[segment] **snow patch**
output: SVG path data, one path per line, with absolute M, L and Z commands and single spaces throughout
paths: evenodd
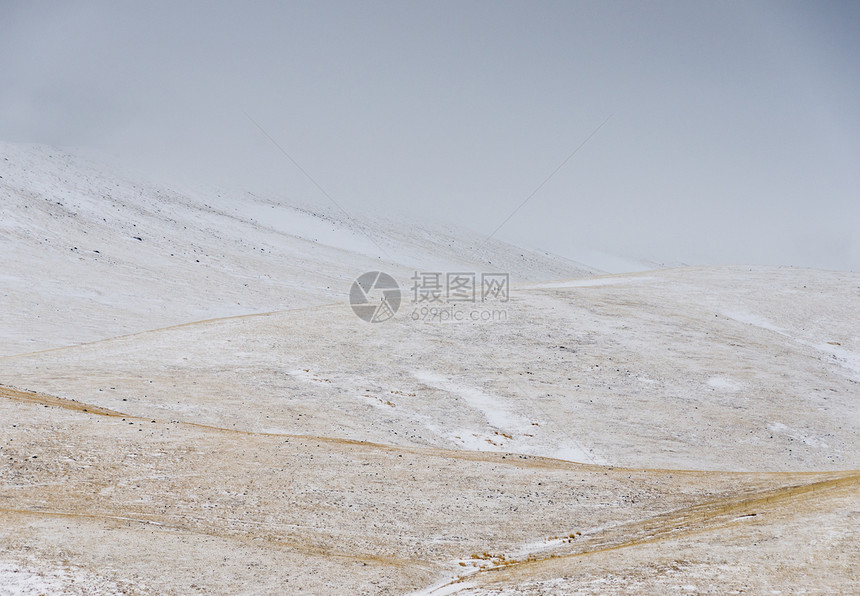
M 562 288 L 585 287 L 595 287 L 628 283 L 634 283 L 652 280 L 653 277 L 627 276 L 622 277 L 600 277 L 584 279 L 568 280 L 556 282 L 537 284 L 531 287 L 540 288 Z
M 118 585 L 80 569 L 71 568 L 44 570 L 33 570 L 12 562 L 0 562 L 0 596 L 37 596 L 47 594 L 67 594 L 72 595 L 97 594 L 101 593 L 108 594 L 125 593 Z
M 242 206 L 242 214 L 253 219 L 262 226 L 270 228 L 278 232 L 347 251 L 373 257 L 383 256 L 380 250 L 370 239 L 339 223 L 322 217 L 309 214 L 296 209 L 279 205 L 255 203 L 250 202 Z
M 456 383 L 440 375 L 427 371 L 415 371 L 414 376 L 421 382 L 459 397 L 465 401 L 470 407 L 481 412 L 491 426 L 501 430 L 522 431 L 530 427 L 530 422 L 509 411 L 500 400 L 479 390 Z
M 450 581 L 445 581 L 444 583 L 435 585 L 420 591 L 413 592 L 411 596 L 448 596 L 464 590 L 478 586 L 473 582 L 462 582 L 451 585 Z
M 830 356 L 831 360 L 843 367 L 848 369 L 853 373 L 851 379 L 860 383 L 860 354 L 848 350 L 836 344 L 826 342 L 817 344 L 802 342 L 811 347 Z
M 706 383 L 711 388 L 723 391 L 732 392 L 739 391 L 742 387 L 742 385 L 735 381 L 723 377 L 715 376 L 708 379 Z
M 782 335 L 787 335 L 785 330 L 775 325 L 763 317 L 751 313 L 740 311 L 731 311 L 729 312 L 722 312 L 724 316 L 731 318 L 739 322 L 755 326 L 764 329 L 778 333 Z

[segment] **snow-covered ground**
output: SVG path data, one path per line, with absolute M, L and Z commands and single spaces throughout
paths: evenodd
M 323 200 L 316 211 L 245 193 L 188 190 L 180 192 L 56 148 L 0 143 L 0 245 L 5 259 L 0 274 L 0 325 L 4 330 L 2 354 L 12 354 L 72 344 L 197 320 L 339 302 L 354 278 L 366 271 L 383 269 L 407 283 L 414 271 L 508 271 L 516 281 L 587 275 L 594 271 L 586 266 L 540 252 L 528 251 L 494 240 L 481 247 L 483 238 L 463 229 L 426 227 L 413 222 L 348 217 Z
M 63 593 L 553 593 L 789 591 L 857 592 L 860 463 L 860 275 L 790 268 L 694 267 L 605 275 L 588 265 L 475 237 L 467 231 L 379 219 L 352 219 L 331 210 L 282 204 L 274 198 L 163 187 L 54 148 L 0 144 L 0 243 L 6 256 L 0 282 L 0 594 Z M 511 273 L 510 299 L 456 304 L 461 313 L 493 313 L 487 318 L 424 317 L 407 290 L 414 271 Z M 372 325 L 356 317 L 347 301 L 351 282 L 370 269 L 390 272 L 405 290 L 401 310 L 389 321 Z

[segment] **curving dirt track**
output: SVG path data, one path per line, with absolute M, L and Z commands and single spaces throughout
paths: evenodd
M 6 556 L 25 545 L 27 554 L 97 576 L 130 593 L 186 593 L 190 590 L 230 592 L 248 584 L 263 590 L 296 586 L 298 591 L 397 593 L 423 588 L 442 575 L 451 574 L 442 591 L 489 589 L 544 577 L 564 577 L 578 559 L 685 537 L 707 542 L 708 534 L 746 515 L 760 519 L 801 506 L 806 512 L 835 495 L 858 499 L 858 472 L 744 474 L 602 467 L 524 455 L 399 446 L 321 437 L 244 432 L 187 422 L 151 420 L 50 395 L 0 388 L 4 421 L 40 410 L 41 423 L 5 430 L 0 514 Z M 190 565 L 173 566 L 170 559 L 179 556 Z M 531 553 L 520 552 L 525 541 L 534 545 Z M 155 577 L 150 573 L 154 563 L 164 570 Z M 120 549 L 134 546 L 135 558 Z M 618 495 L 635 495 L 619 502 Z

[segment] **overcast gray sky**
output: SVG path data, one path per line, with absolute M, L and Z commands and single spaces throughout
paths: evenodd
M 114 2 L 43 3 L 0 1 L 0 139 L 119 150 L 149 165 L 170 164 L 190 175 L 258 190 L 274 190 L 291 200 L 328 202 L 245 116 L 254 118 L 348 211 L 397 209 L 415 217 L 447 218 L 489 235 L 607 116 L 610 121 L 498 232 L 498 237 L 576 257 L 582 245 L 660 262 L 781 264 L 860 271 L 860 2 L 311 2 L 306 3 Z

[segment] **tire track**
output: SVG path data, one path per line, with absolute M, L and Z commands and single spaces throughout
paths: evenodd
M 820 497 L 825 493 L 840 491 L 860 493 L 860 471 L 830 472 L 815 473 L 819 476 L 833 476 L 814 482 L 784 486 L 700 503 L 638 521 L 622 524 L 608 528 L 591 537 L 587 531 L 574 550 L 530 556 L 524 559 L 499 560 L 492 566 L 482 568 L 472 573 L 435 587 L 426 593 L 430 595 L 437 593 L 453 594 L 462 589 L 475 587 L 474 581 L 497 583 L 515 574 L 534 573 L 572 559 L 681 537 L 709 531 L 723 526 L 740 517 L 755 516 L 782 508 L 789 502 L 795 503 Z
M 444 458 L 466 461 L 478 461 L 524 468 L 536 468 L 570 470 L 615 471 L 622 473 L 645 473 L 707 477 L 717 477 L 729 474 L 740 476 L 754 476 L 785 479 L 806 477 L 819 478 L 823 475 L 852 473 L 856 471 L 802 472 L 709 471 L 705 470 L 657 468 L 634 468 L 578 462 L 536 455 L 506 452 L 467 450 L 389 444 L 353 439 L 315 435 L 259 432 L 218 426 L 178 419 L 167 420 L 130 414 L 75 400 L 34 391 L 10 387 L 0 384 L 0 397 L 19 402 L 50 407 L 56 407 L 78 413 L 166 424 L 176 424 L 213 432 L 247 436 L 282 438 L 344 446 L 391 453 Z
M 236 315 L 199 320 L 139 331 L 101 339 L 29 352 L 0 356 L 0 359 L 6 359 L 23 358 L 48 353 L 95 345 L 168 331 L 195 326 L 199 326 L 233 320 L 268 317 L 284 313 L 323 309 L 342 305 L 339 303 L 326 303 L 322 304 L 291 309 Z
M 40 517 L 90 520 L 123 523 L 133 523 L 201 535 L 228 540 L 234 540 L 254 545 L 259 545 L 260 537 L 250 534 L 219 532 L 210 529 L 196 528 L 170 521 L 92 512 L 78 512 L 6 508 L 0 508 L 0 515 Z M 266 537 L 262 539 L 269 545 L 283 548 L 309 555 L 383 565 L 391 567 L 402 568 L 410 567 L 428 570 L 438 569 L 438 566 L 424 560 L 393 557 L 367 553 L 360 553 L 340 551 L 313 546 L 292 540 L 274 537 Z
M 47 407 L 57 407 L 72 411 L 110 417 L 118 417 L 139 418 L 132 416 L 128 416 L 120 412 L 81 402 L 74 400 L 37 392 L 22 390 L 0 385 L 0 397 L 19 402 L 40 405 Z
M 0 397 L 19 402 L 50 407 L 57 407 L 78 413 L 159 423 L 176 423 L 186 426 L 203 430 L 238 435 L 292 439 L 311 442 L 315 441 L 324 443 L 393 453 L 446 458 L 469 461 L 482 461 L 524 467 L 562 469 L 604 469 L 603 467 L 591 464 L 585 464 L 540 456 L 512 453 L 457 450 L 429 447 L 403 446 L 350 439 L 312 435 L 258 432 L 239 429 L 234 429 L 183 420 L 159 420 L 155 418 L 133 415 L 74 400 L 43 393 L 9 387 L 0 385 Z

